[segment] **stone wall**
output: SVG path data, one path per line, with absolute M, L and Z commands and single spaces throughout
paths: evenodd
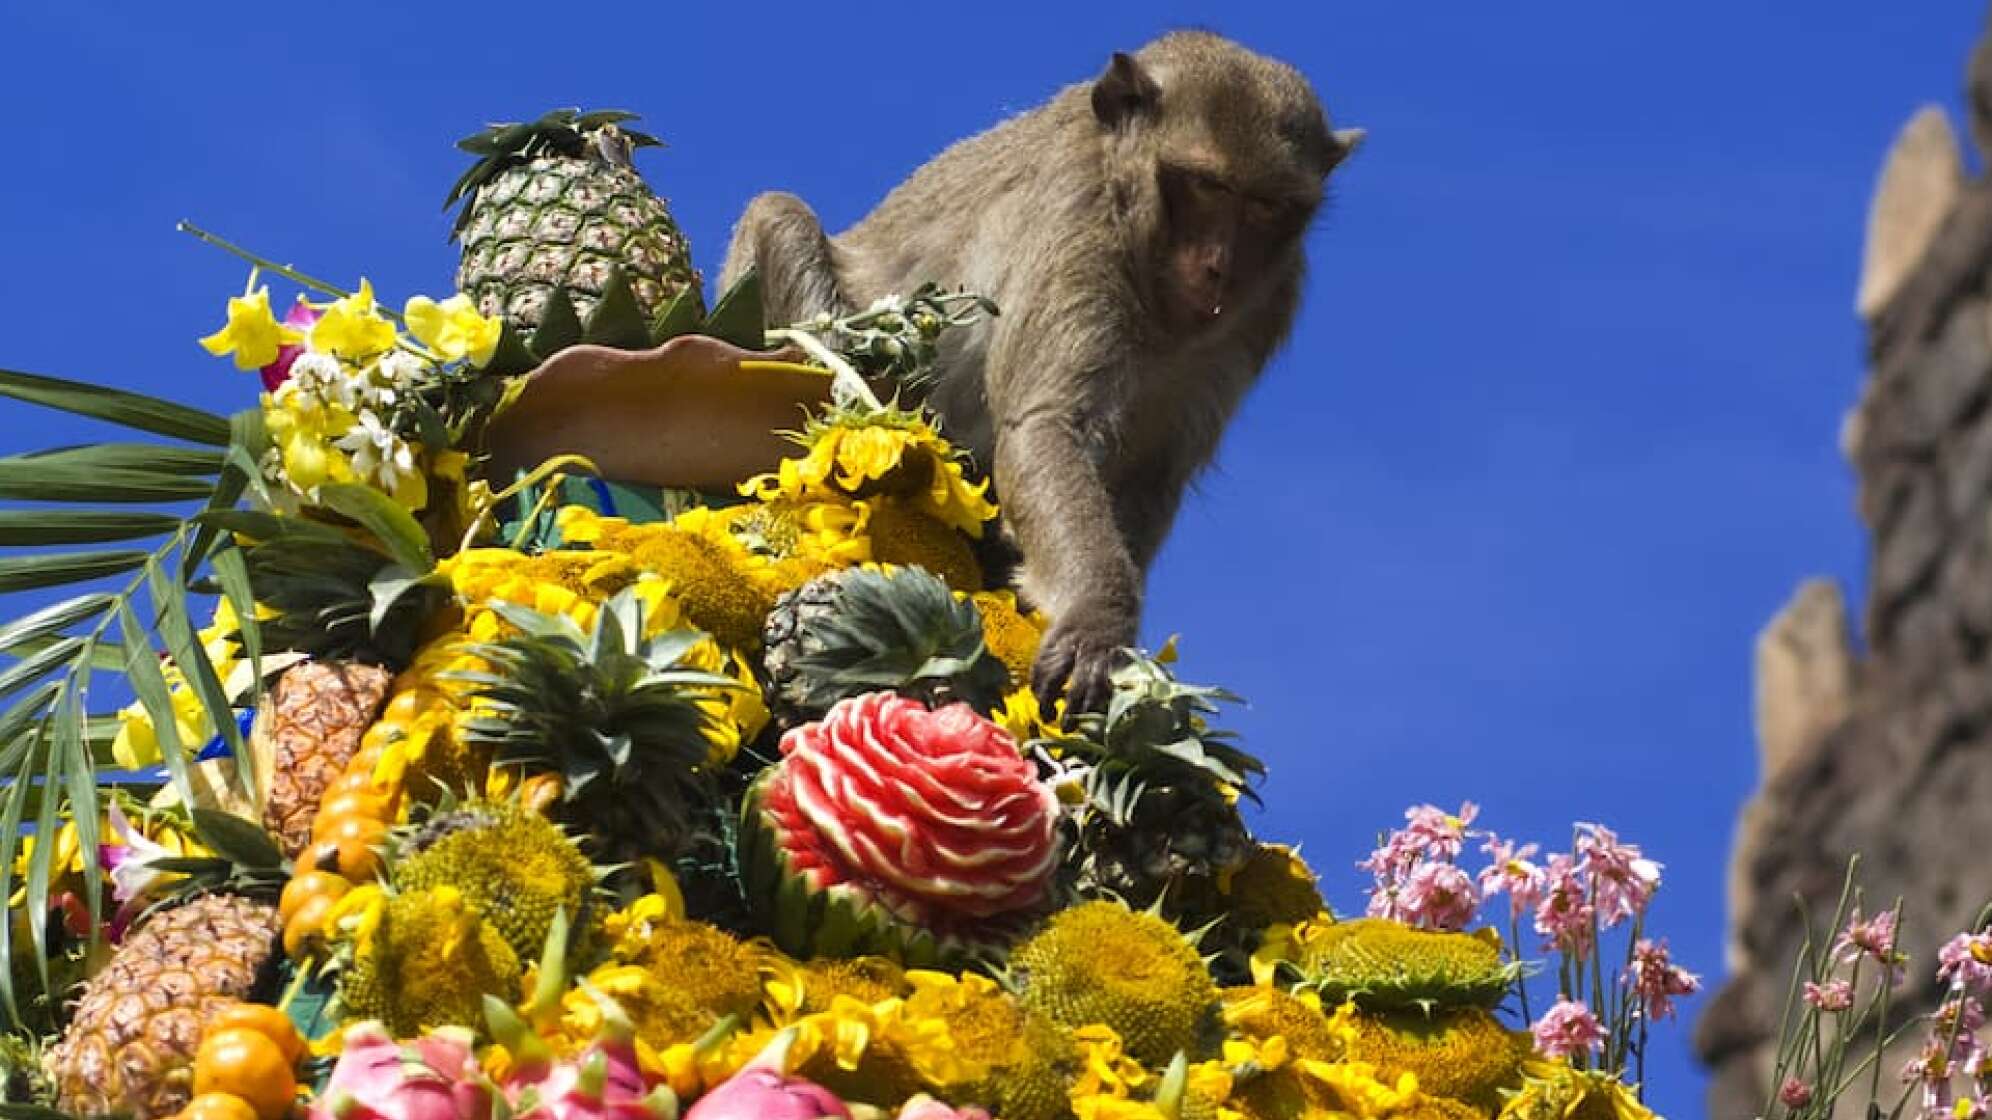
M 1901 896 L 1906 914 L 1903 947 L 1916 961 L 1908 986 L 1912 1009 L 1928 1009 L 1938 995 L 1930 974 L 1939 941 L 1970 923 L 1992 889 L 1992 434 L 1992 179 L 1968 177 L 1951 124 L 1942 110 L 1931 106 L 1911 117 L 1887 157 L 1872 207 L 1857 309 L 1869 327 L 1869 375 L 1842 434 L 1842 447 L 1858 477 L 1858 511 L 1870 535 L 1869 581 L 1861 626 L 1867 648 L 1855 654 L 1842 597 L 1830 583 L 1808 581 L 1764 630 L 1757 648 L 1757 726 L 1763 780 L 1739 820 L 1730 872 L 1728 975 L 1697 1023 L 1696 1047 L 1713 1072 L 1708 1115 L 1719 1120 L 1755 1116 L 1765 1097 L 1782 997 L 1803 935 L 1791 899 L 1802 895 L 1816 914 L 1831 915 L 1849 854 L 1861 852 L 1860 879 L 1875 910 Z M 1970 133 L 1983 153 L 1992 142 L 1992 39 L 1972 56 L 1967 93 Z M 1897 1054 L 1884 1073 L 1891 1087 L 1905 1054 Z

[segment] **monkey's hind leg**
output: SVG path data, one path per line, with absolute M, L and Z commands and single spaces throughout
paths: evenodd
M 758 271 L 766 317 L 771 325 L 794 323 L 821 313 L 846 314 L 852 310 L 840 290 L 834 257 L 835 251 L 815 214 L 800 198 L 784 192 L 768 192 L 752 200 L 737 225 L 721 276 L 722 291 L 732 285 L 751 267 Z

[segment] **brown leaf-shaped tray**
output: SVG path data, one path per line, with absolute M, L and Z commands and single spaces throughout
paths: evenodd
M 830 400 L 831 376 L 822 370 L 796 363 L 794 351 L 752 352 L 704 335 L 679 336 L 651 350 L 630 351 L 580 344 L 558 352 L 528 375 L 516 398 L 494 418 L 485 436 L 490 458 L 487 475 L 496 485 L 559 454 L 579 454 L 592 461 L 605 479 L 701 491 L 729 491 L 749 477 L 773 469 L 797 447 L 778 433 L 799 429 L 812 413 Z

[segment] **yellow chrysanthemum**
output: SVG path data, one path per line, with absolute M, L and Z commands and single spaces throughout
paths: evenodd
M 201 346 L 214 356 L 232 355 L 237 370 L 254 370 L 270 364 L 277 359 L 281 346 L 300 342 L 303 336 L 296 330 L 279 322 L 272 314 L 268 287 L 258 287 L 228 300 L 226 325 L 218 331 L 199 340 Z
M 906 970 L 887 957 L 867 956 L 849 959 L 822 959 L 799 963 L 775 953 L 769 954 L 763 986 L 767 1016 L 778 1025 L 787 1025 L 804 1016 L 827 1011 L 840 997 L 871 1004 L 904 996 L 909 988 Z
M 310 329 L 310 344 L 313 349 L 353 361 L 362 361 L 384 352 L 396 345 L 397 337 L 394 325 L 378 313 L 373 291 L 369 282 L 363 278 L 356 293 L 331 301 Z
M 1531 1060 L 1523 1064 L 1524 1080 L 1521 1090 L 1505 1102 L 1499 1113 L 1499 1120 L 1657 1120 L 1654 1112 L 1642 1104 L 1634 1091 L 1619 1080 L 1601 1071 L 1576 1070 L 1563 1061 Z
M 1153 1076 L 1139 1062 L 1127 1055 L 1122 1037 L 1108 1025 L 1096 1023 L 1073 1029 L 1070 1036 L 1078 1048 L 1083 1062 L 1080 1073 L 1070 1091 L 1075 1104 L 1083 1097 L 1105 1097 L 1124 1098 L 1149 1086 Z
M 840 995 L 826 1011 L 803 1016 L 784 1029 L 796 1031 L 796 1040 L 789 1052 L 789 1069 L 796 1075 L 824 1086 L 845 1100 L 894 1109 L 918 1092 L 931 1091 L 945 1095 L 951 1087 L 965 1085 L 985 1074 L 987 1069 L 961 1059 L 943 1021 L 912 1017 L 902 1000 L 892 999 L 871 1003 Z M 707 1084 L 716 1083 L 741 1068 L 772 1039 L 773 1027 L 735 1036 L 703 1059 L 701 1072 Z
M 996 507 L 986 499 L 987 482 L 969 483 L 953 448 L 917 414 L 888 411 L 861 416 L 845 414 L 812 423 L 800 440 L 809 450 L 802 459 L 785 459 L 774 473 L 761 475 L 742 484 L 741 493 L 767 501 L 780 497 L 804 499 L 830 492 L 864 499 L 880 494 L 906 497 L 925 513 L 972 537 L 980 537 L 984 524 L 996 515 Z
M 1018 1002 L 987 977 L 971 973 L 958 976 L 936 971 L 914 970 L 904 974 L 914 993 L 906 999 L 907 1012 L 916 1018 L 938 1020 L 946 1025 L 959 1057 L 966 1063 L 992 1069 L 1007 1068 L 1028 1057 L 1024 1040 L 1026 1012 Z

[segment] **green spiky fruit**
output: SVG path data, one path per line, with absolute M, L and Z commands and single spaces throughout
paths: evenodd
M 1014 948 L 1008 963 L 1025 1005 L 1070 1028 L 1102 1022 L 1120 1034 L 1130 1055 L 1150 1065 L 1165 1065 L 1178 1051 L 1195 1056 L 1205 1054 L 1216 1041 L 1218 991 L 1198 952 L 1172 924 L 1154 915 L 1105 901 L 1085 903 L 1055 915 L 1038 934 Z
M 1352 998 L 1365 1010 L 1444 1007 L 1463 1005 L 1493 1006 L 1510 990 L 1520 966 L 1503 960 L 1498 941 L 1488 933 L 1473 934 L 1416 929 L 1388 919 L 1361 918 L 1324 925 L 1308 938 L 1295 968 L 1331 1005 Z
M 872 691 L 893 690 L 935 706 L 960 700 L 986 715 L 999 703 L 1008 683 L 1008 670 L 987 648 L 980 614 L 973 602 L 957 597 L 940 578 L 918 567 L 891 570 L 851 569 L 826 574 L 781 597 L 766 623 L 764 662 L 775 716 L 789 727 L 819 717 L 841 699 Z
M 1416 1010 L 1357 1014 L 1354 1034 L 1348 1049 L 1349 1060 L 1373 1063 L 1386 1083 L 1408 1072 L 1415 1075 L 1421 1090 L 1434 1096 L 1462 1101 L 1491 1114 L 1500 1104 L 1502 1090 L 1520 1087 L 1522 1060 L 1532 1052 L 1528 1034 L 1508 1030 L 1486 1008 L 1461 1006 L 1427 1015 Z
M 506 640 L 477 647 L 476 654 L 492 666 L 491 673 L 465 675 L 477 688 L 482 715 L 467 724 L 467 739 L 492 751 L 493 767 L 514 767 L 526 775 L 550 774 L 559 778 L 561 800 L 551 811 L 565 823 L 588 831 L 601 844 L 596 850 L 617 863 L 649 855 L 670 858 L 694 842 L 694 821 L 711 794 L 710 745 L 706 733 L 714 717 L 699 703 L 738 686 L 731 678 L 690 667 L 685 661 L 704 636 L 684 629 L 646 637 L 644 601 L 626 589 L 601 606 L 591 631 L 585 633 L 571 620 L 501 603 L 492 606 L 520 633 Z
M 1242 798 L 1253 796 L 1248 781 L 1264 771 L 1261 762 L 1235 745 L 1233 734 L 1211 727 L 1219 702 L 1237 700 L 1230 692 L 1178 682 L 1165 666 L 1147 657 L 1133 657 L 1114 672 L 1114 699 L 1104 712 L 1085 714 L 1072 721 L 1071 735 L 1046 744 L 1068 757 L 1090 764 L 1076 842 L 1067 850 L 1067 874 L 1083 893 L 1119 898 L 1139 908 L 1161 903 L 1187 928 L 1205 925 L 1231 911 L 1221 884 L 1244 866 L 1255 848 L 1237 806 Z
M 666 204 L 632 167 L 633 150 L 660 144 L 654 137 L 621 127 L 634 116 L 620 111 L 552 111 L 533 122 L 497 124 L 459 142 L 458 147 L 480 158 L 453 187 L 445 205 L 462 204 L 452 231 L 464 251 L 456 285 L 487 315 L 501 316 L 520 329 L 531 330 L 562 316 L 577 323 L 589 321 L 597 307 L 613 300 L 629 300 L 638 326 L 654 321 L 682 293 L 697 304 L 702 285 L 686 240 Z
M 450 885 L 462 893 L 467 903 L 490 922 L 521 961 L 538 957 L 557 914 L 566 913 L 576 929 L 588 929 L 596 894 L 597 870 L 563 830 L 543 816 L 516 806 L 492 804 L 460 815 L 470 819 L 395 864 L 391 879 L 399 891 L 424 891 Z

